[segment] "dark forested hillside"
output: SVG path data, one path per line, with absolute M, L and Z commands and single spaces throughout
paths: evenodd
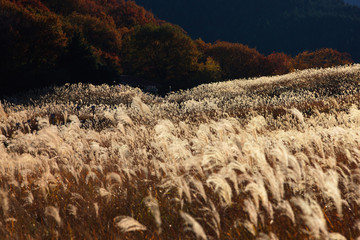
M 352 5 L 359 6 L 360 8 L 360 0 L 344 0 L 344 2 Z
M 153 82 L 163 94 L 170 89 L 174 90 L 190 88 L 199 84 L 236 78 L 247 78 L 260 76 L 284 74 L 297 69 L 320 67 L 327 67 L 353 63 L 350 53 L 359 58 L 359 34 L 354 27 L 359 27 L 359 8 L 346 6 L 339 1 L 333 0 L 328 6 L 317 1 L 297 3 L 277 1 L 270 3 L 264 0 L 245 3 L 228 1 L 224 3 L 200 0 L 195 2 L 177 1 L 163 2 L 163 6 L 154 4 L 160 11 L 168 11 L 175 17 L 172 21 L 181 25 L 169 24 L 133 1 L 119 0 L 0 0 L 0 96 L 13 93 L 18 94 L 24 90 L 68 83 L 84 82 L 97 84 L 108 83 L 122 83 L 123 75 L 132 76 Z M 199 36 L 212 40 L 220 40 L 213 44 L 194 38 Z M 184 31 L 183 26 L 192 34 L 193 39 Z M 296 53 L 296 57 L 285 53 Z
M 118 75 L 123 73 L 119 56 L 121 51 L 122 43 L 122 37 L 136 26 L 148 24 L 159 24 L 163 21 L 155 19 L 153 14 L 131 1 L 116 0 L 0 0 L 0 94 L 8 94 L 17 93 L 28 89 L 72 82 L 112 83 Z
M 152 11 L 155 15 L 163 19 L 180 25 L 194 38 L 200 37 L 206 41 L 212 42 L 218 40 L 243 43 L 256 48 L 262 53 L 283 52 L 294 55 L 305 50 L 314 50 L 327 47 L 350 53 L 356 61 L 360 60 L 360 12 L 360 8 L 346 4 L 341 0 L 240 0 L 221 1 L 217 0 L 171 0 L 136 0 L 137 3 Z

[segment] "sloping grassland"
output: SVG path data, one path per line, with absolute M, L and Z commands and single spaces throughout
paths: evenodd
M 0 104 L 0 239 L 260 239 L 357 239 L 360 235 L 360 64 L 335 68 L 299 71 L 287 75 L 246 80 L 238 80 L 204 85 L 185 91 L 170 94 L 163 98 L 146 94 L 137 89 L 124 86 L 67 85 L 49 90 L 39 98 L 36 91 L 22 98 L 9 100 Z M 31 97 L 27 104 L 15 104 Z

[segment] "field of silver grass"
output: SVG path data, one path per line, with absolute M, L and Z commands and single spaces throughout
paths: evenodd
M 299 71 L 287 75 L 246 80 L 240 80 L 204 85 L 185 91 L 170 94 L 163 98 L 146 94 L 137 89 L 121 86 L 68 85 L 55 88 L 39 97 L 34 93 L 28 104 L 19 104 L 16 98 L 1 103 L 0 111 L 0 239 L 7 239 L 360 239 L 360 64 L 336 68 Z

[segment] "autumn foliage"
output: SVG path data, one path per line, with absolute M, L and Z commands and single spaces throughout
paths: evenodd
M 266 57 L 266 62 L 264 67 L 269 75 L 280 75 L 285 74 L 291 72 L 294 68 L 293 64 L 294 66 L 293 60 L 290 56 L 285 54 L 286 53 L 272 53 Z
M 223 77 L 227 79 L 244 78 L 254 77 L 260 75 L 262 70 L 262 66 L 265 60 L 264 56 L 255 49 L 249 48 L 248 46 L 238 43 L 221 42 L 219 41 L 206 50 L 206 53 L 216 61 L 218 61 L 223 73 Z
M 168 24 L 160 26 L 152 25 L 146 25 L 142 27 L 135 28 L 133 32 L 125 37 L 123 53 L 124 70 L 130 74 L 136 74 L 147 79 L 155 79 L 166 85 L 175 85 L 179 88 L 182 87 L 181 80 L 190 78 L 192 72 L 196 71 L 196 65 L 199 53 L 193 41 L 178 28 Z M 187 87 L 185 83 L 183 87 Z
M 301 53 L 294 58 L 294 67 L 298 69 L 303 69 L 321 67 L 325 68 L 327 67 L 331 67 L 339 65 L 344 65 L 353 63 L 353 62 L 350 55 L 346 53 L 342 53 L 336 50 L 328 48 L 324 48 L 326 49 L 322 49 L 312 52 L 306 51 Z
M 132 1 L 122 1 L 121 4 L 115 5 L 117 6 L 113 8 L 109 11 L 109 15 L 114 19 L 114 21 L 119 28 L 123 27 L 130 28 L 137 25 L 142 25 L 150 23 L 155 23 L 159 21 L 160 20 L 155 19 L 154 15 L 150 12 L 145 10 L 143 7 L 136 5 L 136 3 Z
M 353 62 L 350 55 L 346 53 L 342 53 L 336 50 L 327 48 L 318 50 L 311 52 L 307 51 L 300 53 L 294 58 L 284 53 L 273 53 L 267 56 L 265 56 L 254 49 L 239 43 L 232 43 L 219 41 L 212 45 L 206 44 L 200 41 L 198 44 L 199 48 L 209 56 L 210 56 L 220 64 L 223 76 L 224 79 L 247 78 L 271 75 L 280 75 L 288 73 L 295 69 L 324 68 L 354 63 Z
M 114 83 L 121 74 L 137 76 L 157 83 L 168 89 L 171 84 L 173 90 L 188 88 L 199 84 L 238 78 L 250 78 L 259 76 L 284 74 L 297 69 L 320 67 L 327 67 L 352 63 L 350 55 L 331 49 L 321 49 L 314 52 L 306 51 L 293 58 L 285 53 L 274 53 L 266 56 L 254 49 L 242 44 L 219 41 L 213 43 L 207 43 L 200 39 L 192 40 L 182 28 L 158 19 L 151 13 L 133 1 L 117 0 L 0 0 L 0 50 L 1 94 L 11 94 L 28 89 L 69 82 Z
M 34 82 L 32 78 L 37 78 L 47 72 L 55 66 L 57 58 L 62 54 L 63 50 L 67 43 L 67 38 L 65 33 L 62 28 L 61 19 L 56 14 L 36 8 L 38 11 L 22 7 L 22 5 L 13 2 L 1 0 L 0 19 L 0 59 L 1 87 L 2 91 L 9 89 L 17 85 L 21 88 L 38 87 L 39 83 Z
M 12 2 L 14 2 L 18 5 L 22 7 L 35 9 L 43 11 L 49 11 L 49 9 L 39 0 L 16 0 Z
M 123 35 L 137 25 L 157 21 L 152 14 L 133 2 L 123 1 L 64 0 L 0 0 L 0 64 L 0 68 L 2 76 L 0 94 L 16 93 L 31 88 L 76 81 L 81 82 L 112 82 L 116 80 L 116 76 L 122 73 L 120 57 Z M 74 36 L 82 43 L 72 47 Z
M 203 78 L 216 80 L 220 73 L 220 66 L 211 58 L 201 58 L 201 53 L 192 39 L 184 33 L 182 29 L 176 26 L 169 24 L 165 24 L 160 26 L 149 24 L 134 29 L 131 33 L 125 36 L 122 54 L 123 67 L 126 74 L 137 75 L 146 79 L 152 79 L 164 86 L 172 86 L 173 90 L 188 88 L 200 83 Z

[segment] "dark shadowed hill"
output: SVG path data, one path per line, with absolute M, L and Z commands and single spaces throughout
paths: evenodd
M 180 25 L 194 38 L 200 37 L 206 41 L 212 42 L 218 40 L 223 40 L 233 42 L 240 42 L 256 48 L 262 53 L 280 52 L 282 51 L 294 55 L 305 50 L 312 50 L 327 47 L 350 53 L 356 62 L 360 60 L 360 8 L 346 4 L 341 0 L 230 0 L 226 1 L 214 0 L 171 0 L 136 0 L 138 4 L 150 10 L 160 18 Z M 353 1 L 354 5 L 359 1 Z
M 352 5 L 359 6 L 360 8 L 360 0 L 344 0 L 344 2 Z

